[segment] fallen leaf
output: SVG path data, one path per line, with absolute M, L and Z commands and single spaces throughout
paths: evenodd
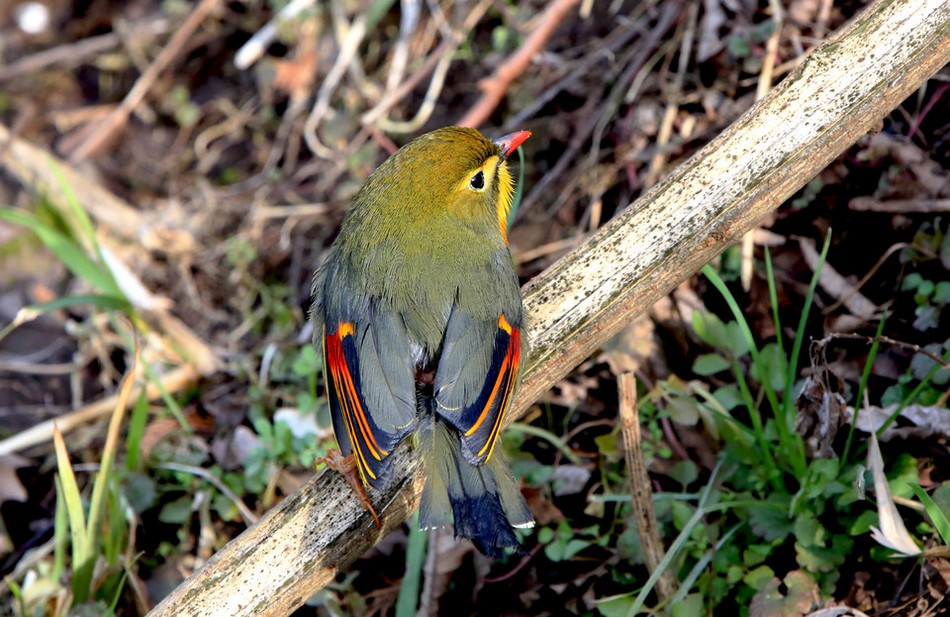
M 922 552 L 907 530 L 892 498 L 884 470 L 884 465 L 876 435 L 872 431 L 869 445 L 868 464 L 873 477 L 880 527 L 871 526 L 871 535 L 873 539 L 882 545 L 898 552 L 897 556 L 917 556 Z

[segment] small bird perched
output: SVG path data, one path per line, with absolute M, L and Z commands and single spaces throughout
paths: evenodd
M 420 509 L 420 525 L 426 529 L 454 525 L 456 537 L 470 538 L 485 555 L 501 556 L 505 548 L 520 546 L 512 527 L 533 527 L 533 519 L 516 481 L 496 444 L 517 383 L 522 351 L 522 300 L 507 241 L 507 219 L 515 186 L 505 161 L 531 134 L 522 130 L 493 141 L 471 128 L 445 127 L 421 136 L 399 149 L 366 180 L 354 200 L 324 266 L 314 276 L 314 344 L 322 346 L 327 389 L 335 435 L 346 459 L 356 466 L 362 483 L 381 489 L 391 477 L 391 456 L 397 444 L 411 434 L 420 448 L 426 477 Z

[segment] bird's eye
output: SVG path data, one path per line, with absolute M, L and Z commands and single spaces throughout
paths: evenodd
M 470 180 L 470 188 L 479 191 L 485 188 L 485 184 L 484 174 L 482 171 L 478 171 Z

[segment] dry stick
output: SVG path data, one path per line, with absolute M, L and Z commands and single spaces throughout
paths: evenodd
M 218 6 L 221 0 L 202 0 L 144 73 L 140 77 L 118 107 L 105 118 L 91 127 L 90 131 L 72 153 L 71 160 L 75 162 L 83 160 L 100 149 L 111 135 L 125 126 L 132 112 L 144 98 L 161 73 L 173 60 L 207 15 Z
M 567 148 L 561 153 L 556 163 L 527 194 L 518 209 L 517 219 L 521 219 L 545 193 L 547 185 L 562 177 L 569 166 L 574 162 L 576 153 L 580 150 L 601 123 L 598 113 L 581 113 L 582 122 L 579 126 L 575 126 Z M 624 83 L 632 79 L 636 81 L 648 65 L 654 49 L 662 44 L 664 37 L 669 29 L 674 23 L 679 13 L 679 6 L 670 2 L 661 6 L 656 22 L 642 40 L 638 39 L 635 46 L 637 50 L 628 63 L 628 67 L 618 79 L 618 83 Z M 585 111 L 599 100 L 595 97 L 588 100 L 581 112 Z M 564 192 L 559 199 L 567 199 L 568 195 Z M 557 204 L 550 210 L 556 210 L 561 204 Z M 621 55 L 618 49 L 616 55 Z M 593 162 L 597 159 L 589 158 Z
M 654 508 L 653 493 L 643 454 L 637 404 L 636 380 L 631 372 L 625 372 L 618 375 L 619 413 L 623 438 L 623 448 L 636 525 L 646 565 L 652 575 L 666 554 L 660 536 Z M 660 576 L 657 582 L 657 593 L 662 602 L 669 601 L 677 591 L 677 582 L 671 571 L 667 569 Z
M 950 5 L 944 0 L 878 0 L 825 44 L 815 49 L 799 68 L 727 130 L 582 245 L 529 284 L 525 290 L 527 333 L 533 349 L 508 420 L 516 419 L 553 384 L 621 328 L 771 212 L 950 60 Z M 152 617 L 212 615 L 240 616 L 289 614 L 392 529 L 399 527 L 417 504 L 422 485 L 419 463 L 404 444 L 394 454 L 394 479 L 385 491 L 370 491 L 384 527 L 376 531 L 370 515 L 361 508 L 343 478 L 334 473 L 319 473 L 220 551 L 152 611 Z
M 685 80 L 685 75 L 691 57 L 697 24 L 699 1 L 695 0 L 689 4 L 687 19 L 680 44 L 677 71 L 665 94 L 668 101 L 661 122 L 657 138 L 657 150 L 649 165 L 643 181 L 646 188 L 654 185 L 661 177 L 669 157 L 669 150 L 665 148 L 672 136 L 675 121 L 680 108 L 680 101 Z
M 923 213 L 946 212 L 950 211 L 950 199 L 907 199 L 881 200 L 871 197 L 857 197 L 850 200 L 848 204 L 849 209 L 857 211 L 863 211 L 893 213 Z
M 840 297 L 836 299 L 835 303 L 822 309 L 822 314 L 827 316 L 831 314 L 854 294 L 858 293 L 861 288 L 876 274 L 890 256 L 896 252 L 915 245 L 911 243 L 900 242 L 890 246 L 871 268 L 857 282 L 850 285 L 850 289 Z
M 527 69 L 533 56 L 543 50 L 546 43 L 571 9 L 577 4 L 579 0 L 554 0 L 547 8 L 537 27 L 514 54 L 502 65 L 498 68 L 493 77 L 483 80 L 480 84 L 483 94 L 473 107 L 468 111 L 458 123 L 460 126 L 477 127 L 485 123 L 507 92 L 512 82 Z
M 73 193 L 91 217 L 112 234 L 129 242 L 141 242 L 139 234 L 143 227 L 141 214 L 129 204 L 52 154 L 47 150 L 12 135 L 6 127 L 0 124 L 0 165 L 34 193 L 41 195 L 55 203 L 69 203 L 71 197 L 68 193 Z
M 0 82 L 23 75 L 33 74 L 55 66 L 61 69 L 70 69 L 84 62 L 88 57 L 102 54 L 121 44 L 123 39 L 117 32 L 90 37 L 74 42 L 47 49 L 19 59 L 5 66 L 0 66 Z M 151 36 L 165 34 L 170 27 L 167 19 L 162 18 L 140 25 L 132 26 L 130 34 L 136 36 Z
M 385 124 L 389 121 L 385 116 L 396 104 L 411 92 L 421 82 L 424 77 L 435 70 L 446 57 L 452 55 L 464 39 L 465 34 L 469 32 L 474 28 L 491 5 L 491 0 L 479 2 L 466 17 L 459 28 L 452 31 L 433 53 L 429 57 L 424 64 L 405 81 L 392 91 L 388 91 L 376 105 L 361 116 L 360 121 L 365 127 L 381 121 Z
M 54 422 L 64 434 L 78 426 L 89 423 L 112 412 L 116 406 L 118 399 L 115 394 L 84 406 L 80 409 L 37 424 L 8 438 L 0 441 L 0 456 L 11 454 L 39 444 L 46 443 L 52 439 Z M 157 379 L 162 388 L 152 382 L 146 386 L 146 398 L 153 401 L 160 397 L 163 390 L 170 393 L 179 392 L 194 385 L 202 375 L 191 365 L 182 365 Z
M 864 341 L 868 345 L 878 342 L 905 349 L 921 354 L 927 357 L 946 368 L 950 368 L 950 362 L 941 356 L 917 345 L 898 340 L 885 336 L 878 336 L 874 337 L 851 333 L 836 332 L 830 334 L 822 339 L 812 342 L 812 346 L 821 348 L 827 346 L 831 340 L 837 339 L 858 340 Z

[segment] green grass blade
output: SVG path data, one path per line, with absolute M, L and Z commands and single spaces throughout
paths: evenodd
M 115 459 L 122 422 L 135 381 L 138 364 L 137 360 L 138 351 L 137 346 L 132 356 L 133 362 L 121 384 L 116 403 L 111 416 L 99 471 L 95 478 L 90 506 L 88 524 L 86 531 L 86 543 L 89 548 L 95 547 L 100 536 L 99 519 L 105 508 L 112 469 Z
M 829 227 L 820 256 L 819 261 L 811 280 L 806 295 L 802 312 L 797 329 L 789 362 L 786 378 L 786 395 L 783 400 L 783 416 L 787 418 L 791 412 L 791 406 L 793 399 L 793 387 L 798 368 L 798 361 L 805 335 L 809 313 L 813 303 L 814 295 L 830 246 L 832 231 Z M 801 451 L 801 460 L 804 461 L 804 444 L 799 440 Z
M 158 390 L 163 401 L 171 413 L 179 423 L 180 427 L 185 434 L 190 435 L 194 434 L 194 429 L 188 421 L 180 405 L 174 399 L 164 386 L 159 378 L 152 369 L 148 363 L 142 363 L 142 367 L 148 379 Z
M 923 505 L 935 528 L 942 540 L 945 546 L 950 546 L 950 521 L 928 493 L 918 484 L 910 484 L 911 487 Z
M 418 513 L 416 513 L 409 524 L 409 530 L 406 554 L 406 562 L 405 575 L 401 583 L 395 610 L 395 617 L 414 617 L 417 610 L 421 586 L 422 573 L 426 557 L 428 531 L 419 529 Z
M 69 544 L 69 524 L 66 503 L 61 479 L 57 476 L 55 480 L 56 500 L 54 518 L 54 560 L 53 571 L 50 577 L 56 580 L 60 580 L 66 571 L 66 551 Z
M 691 570 L 682 580 L 679 590 L 670 601 L 670 606 L 674 606 L 683 601 L 696 581 L 715 556 L 743 524 L 739 523 L 730 528 L 718 541 L 713 547 L 706 551 L 702 558 L 698 560 Z
M 776 490 L 781 490 L 782 486 L 779 469 L 772 450 L 765 436 L 761 415 L 749 389 L 738 360 L 732 359 L 732 369 L 736 377 L 743 400 L 748 410 L 753 426 L 753 434 L 762 451 L 762 459 L 768 469 L 768 478 Z
M 82 205 L 72 186 L 67 180 L 65 176 L 62 172 L 62 168 L 54 161 L 50 159 L 49 163 L 52 174 L 56 179 L 69 210 L 65 214 L 69 214 L 64 218 L 77 227 L 80 234 L 87 239 L 90 244 L 98 249 L 98 243 L 92 222 Z
M 708 263 L 702 271 L 709 281 L 714 285 L 728 305 L 748 347 L 754 362 L 758 365 L 762 365 L 761 357 L 750 328 L 740 307 L 731 292 L 713 268 Z M 777 396 L 769 381 L 764 379 L 762 385 L 773 411 L 778 412 L 780 408 Z
M 678 558 L 680 553 L 690 537 L 694 528 L 701 523 L 703 518 L 706 514 L 705 506 L 723 461 L 719 460 L 711 473 L 709 480 L 703 490 L 695 511 L 671 545 L 662 559 L 637 595 L 633 604 L 628 611 L 628 617 L 634 617 L 642 608 L 648 596 L 665 570 Z
M 54 422 L 54 447 L 57 457 L 57 463 L 62 489 L 62 495 L 65 502 L 69 523 L 72 548 L 72 567 L 73 573 L 71 585 L 76 603 L 84 603 L 89 594 L 93 567 L 95 561 L 86 539 L 86 522 L 81 496 L 62 435 Z
M 87 281 L 101 291 L 108 295 L 122 297 L 122 293 L 108 269 L 103 265 L 95 262 L 87 255 L 85 250 L 73 240 L 29 213 L 9 208 L 0 208 L 0 217 L 12 223 L 26 227 L 35 233 L 40 239 L 74 275 Z
M 132 412 L 129 424 L 126 440 L 126 469 L 130 471 L 139 470 L 141 463 L 141 441 L 144 435 L 148 419 L 148 400 L 143 389 L 140 393 Z
M 703 273 L 719 292 L 727 303 L 751 353 L 754 363 L 758 366 L 765 366 L 750 328 L 740 307 L 726 285 L 712 267 L 708 264 L 702 268 Z M 805 474 L 806 464 L 803 457 L 799 458 L 796 454 L 799 450 L 792 435 L 789 422 L 782 412 L 783 408 L 768 378 L 764 378 L 761 383 L 775 415 L 780 441 L 791 456 L 791 462 L 797 474 Z M 766 455 L 770 470 L 777 472 L 778 468 L 774 456 L 765 439 L 761 414 L 749 392 L 742 369 L 737 360 L 733 359 L 733 369 L 750 413 L 757 439 Z M 771 474 L 776 482 L 780 480 Z M 786 392 L 786 400 L 791 393 Z
M 867 359 L 864 366 L 856 398 L 854 404 L 854 414 L 850 426 L 845 446 L 841 458 L 842 463 L 847 462 L 853 440 L 853 434 L 858 422 L 860 411 L 863 405 L 864 398 L 864 394 L 878 349 L 886 321 L 887 317 L 887 310 L 885 309 L 880 321 Z
M 583 462 L 578 455 L 573 452 L 567 442 L 562 439 L 553 433 L 537 426 L 521 423 L 514 423 L 505 430 L 513 432 L 536 437 L 548 442 L 556 448 L 573 464 L 582 464 Z
M 786 358 L 784 347 L 784 338 L 779 313 L 779 306 L 773 268 L 769 248 L 766 246 L 764 251 L 770 302 L 772 306 L 773 318 L 774 325 L 776 332 L 776 342 L 781 356 Z M 789 391 L 787 386 L 786 392 Z

